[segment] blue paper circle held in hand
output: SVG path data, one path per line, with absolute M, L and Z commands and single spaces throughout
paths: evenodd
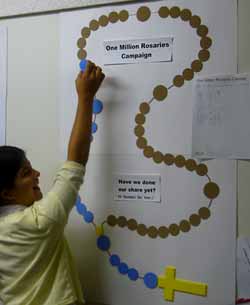
M 86 69 L 87 64 L 87 60 L 86 59 L 82 59 L 79 65 L 80 66 L 80 70 L 83 71 Z
M 97 245 L 99 249 L 103 251 L 107 251 L 110 247 L 111 243 L 110 244 L 110 239 L 106 236 L 105 235 L 101 235 L 97 240 Z
M 121 263 L 118 267 L 119 272 L 122 274 L 127 274 L 128 270 L 128 267 L 126 263 Z
M 137 270 L 133 268 L 128 270 L 128 275 L 129 279 L 135 281 L 139 278 L 139 274 Z
M 143 281 L 144 279 L 144 283 L 148 288 L 152 289 L 156 288 L 158 284 L 158 280 L 157 276 L 153 273 L 147 273 L 147 275 L 146 273 L 144 277 Z
M 118 255 L 111 255 L 110 258 L 110 262 L 112 266 L 118 266 L 120 263 L 120 259 Z
M 100 100 L 96 99 L 94 99 L 93 106 L 93 112 L 94 114 L 98 114 L 102 112 L 103 108 L 103 104 Z
M 96 132 L 98 128 L 97 124 L 94 122 L 92 122 L 92 133 L 96 133 Z
M 93 222 L 94 218 L 94 216 L 92 212 L 88 211 L 83 215 L 85 221 L 88 223 L 89 223 Z

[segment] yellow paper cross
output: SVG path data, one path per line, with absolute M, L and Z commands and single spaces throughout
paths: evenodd
M 165 275 L 161 276 L 159 276 L 158 280 L 158 284 L 159 288 L 163 288 L 164 290 L 164 299 L 168 301 L 174 301 L 175 293 L 176 291 L 180 292 L 192 294 L 202 296 L 207 296 L 207 292 L 208 288 L 207 284 L 189 281 L 188 280 L 176 279 L 176 268 L 172 266 L 168 266 L 166 269 Z

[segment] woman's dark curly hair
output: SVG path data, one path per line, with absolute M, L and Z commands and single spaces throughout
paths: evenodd
M 25 152 L 21 149 L 17 147 L 9 146 L 0 146 L 0 205 L 1 203 L 1 192 L 5 189 L 9 189 L 13 187 L 14 185 L 15 178 L 19 170 L 22 166 L 25 159 Z

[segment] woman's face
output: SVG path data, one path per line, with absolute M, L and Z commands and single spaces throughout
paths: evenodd
M 29 160 L 25 158 L 25 160 L 22 166 L 18 172 L 14 182 L 14 187 L 9 190 L 8 190 L 10 198 L 11 203 L 18 204 L 26 205 L 28 206 L 32 205 L 35 201 L 42 199 L 42 195 L 41 191 L 39 187 L 39 180 L 40 172 L 39 172 L 32 168 L 32 166 Z

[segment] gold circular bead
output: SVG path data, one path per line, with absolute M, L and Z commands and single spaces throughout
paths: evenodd
M 107 26 L 109 22 L 109 20 L 107 16 L 106 15 L 102 15 L 99 19 L 99 24 L 103 27 Z
M 186 161 L 184 157 L 185 156 L 179 155 L 177 157 L 176 155 L 175 162 L 174 160 L 176 166 L 180 168 L 184 166 L 185 166 Z
M 85 38 L 85 39 L 89 37 L 91 32 L 89 28 L 88 27 L 84 27 L 81 32 L 83 38 Z
M 198 55 L 199 59 L 203 62 L 207 61 L 208 60 L 210 56 L 210 52 L 208 50 L 204 49 L 202 51 L 201 49 Z
M 163 154 L 159 151 L 155 151 L 157 152 L 154 152 L 153 157 L 154 162 L 158 164 L 162 162 L 163 162 L 164 158 Z
M 196 214 L 192 214 L 189 219 L 190 221 L 190 223 L 191 225 L 196 227 L 200 225 L 201 220 L 200 216 Z
M 211 182 L 207 183 L 204 187 L 204 190 L 203 190 L 206 197 L 210 199 L 212 199 L 216 198 L 219 194 L 220 190 L 218 185 L 217 184 L 213 182 Z
M 181 19 L 184 21 L 189 21 L 191 19 L 192 15 L 191 11 L 188 9 L 183 9 L 180 14 Z
M 81 60 L 86 58 L 87 57 L 87 53 L 84 49 L 80 49 L 77 54 L 78 58 Z
M 119 14 L 119 20 L 122 22 L 124 22 L 128 20 L 129 16 L 129 14 L 127 10 L 122 10 Z
M 178 225 L 176 224 L 171 224 L 169 227 L 169 231 L 171 235 L 176 236 L 180 233 L 180 229 Z
M 99 26 L 99 22 L 96 20 L 92 20 L 91 22 L 90 20 L 89 27 L 91 31 L 94 31 L 98 30 Z
M 113 215 L 109 215 L 107 219 L 107 223 L 111 226 L 115 226 L 117 224 L 117 220 L 115 216 Z
M 192 69 L 187 68 L 187 70 L 186 68 L 183 72 L 183 76 L 185 80 L 189 81 L 193 79 L 194 75 L 194 73 Z
M 140 106 L 140 111 L 142 114 L 146 114 L 149 113 L 150 109 L 150 105 L 148 103 L 144 102 L 145 103 L 141 103 Z
M 140 125 L 144 124 L 145 122 L 145 117 L 142 113 L 138 113 L 135 118 L 135 122 Z
M 156 227 L 152 226 L 148 228 L 148 236 L 151 238 L 156 238 L 158 234 L 158 231 Z
M 161 101 L 165 99 L 166 98 L 168 94 L 168 90 L 165 86 L 161 85 L 160 85 L 156 87 L 155 87 L 153 91 L 153 95 L 154 97 L 157 101 Z
M 202 37 L 205 37 L 208 33 L 208 27 L 204 25 L 200 25 L 197 30 L 197 34 Z
M 134 130 L 136 136 L 139 137 L 143 136 L 145 132 L 145 130 L 143 126 L 139 125 L 137 125 Z
M 201 22 L 201 18 L 198 16 L 195 15 L 191 17 L 190 22 L 191 27 L 196 28 L 198 28 L 200 26 Z
M 175 6 L 171 8 L 170 11 L 170 16 L 173 18 L 178 18 L 180 15 L 181 11 L 179 7 Z
M 139 137 L 141 138 L 138 138 L 136 143 L 138 148 L 141 149 L 142 149 L 146 148 L 147 144 L 147 140 L 143 137 Z
M 198 213 L 201 218 L 205 220 L 209 218 L 211 215 L 211 214 L 210 210 L 206 207 L 201 207 L 203 208 L 200 208 Z
M 165 238 L 168 237 L 169 233 L 169 231 L 167 227 L 163 226 L 161 226 L 158 230 L 158 234 L 161 238 Z
M 186 162 L 185 166 L 187 170 L 191 171 L 195 170 L 197 165 L 195 160 L 191 159 L 188 159 Z
M 212 39 L 209 37 L 202 37 L 201 42 L 200 40 L 200 45 L 202 49 L 207 49 L 211 47 L 212 43 Z
M 134 219 L 129 219 L 127 223 L 127 226 L 129 230 L 133 231 L 137 229 L 137 221 Z
M 179 226 L 181 231 L 185 233 L 190 231 L 191 227 L 190 223 L 186 220 L 183 220 L 181 221 Z
M 208 169 L 206 165 L 204 164 L 199 164 L 196 169 L 196 173 L 200 176 L 204 176 L 207 175 L 208 171 Z
M 142 22 L 143 22 L 147 21 L 150 17 L 151 15 L 151 11 L 148 7 L 144 6 L 143 6 L 139 8 L 137 12 L 137 19 Z
M 109 16 L 109 20 L 111 23 L 115 23 L 119 20 L 119 16 L 117 12 L 114 11 L 110 13 Z
M 202 70 L 203 66 L 202 62 L 199 60 L 194 60 L 191 65 L 192 70 L 195 72 L 200 72 Z
M 83 49 L 86 45 L 86 40 L 82 37 L 80 38 L 79 38 L 77 42 L 77 46 L 81 49 Z
M 179 87 L 183 86 L 184 82 L 184 77 L 182 75 L 178 75 L 174 77 L 173 82 L 174 86 Z
M 147 229 L 145 225 L 143 224 L 139 224 L 137 227 L 137 231 L 139 235 L 144 236 L 147 234 Z
M 171 154 L 165 154 L 164 159 L 165 164 L 169 166 L 174 164 L 175 161 L 175 157 Z
M 170 12 L 169 8 L 165 6 L 164 6 L 160 8 L 158 12 L 159 16 L 162 18 L 167 18 L 169 16 Z
M 145 146 L 144 152 L 144 156 L 148 158 L 151 158 L 153 156 L 154 152 L 153 148 L 151 146 L 147 146 L 146 148 Z
M 125 217 L 123 216 L 119 216 L 117 220 L 117 225 L 118 223 L 119 227 L 123 228 L 124 227 L 127 225 L 127 221 Z

